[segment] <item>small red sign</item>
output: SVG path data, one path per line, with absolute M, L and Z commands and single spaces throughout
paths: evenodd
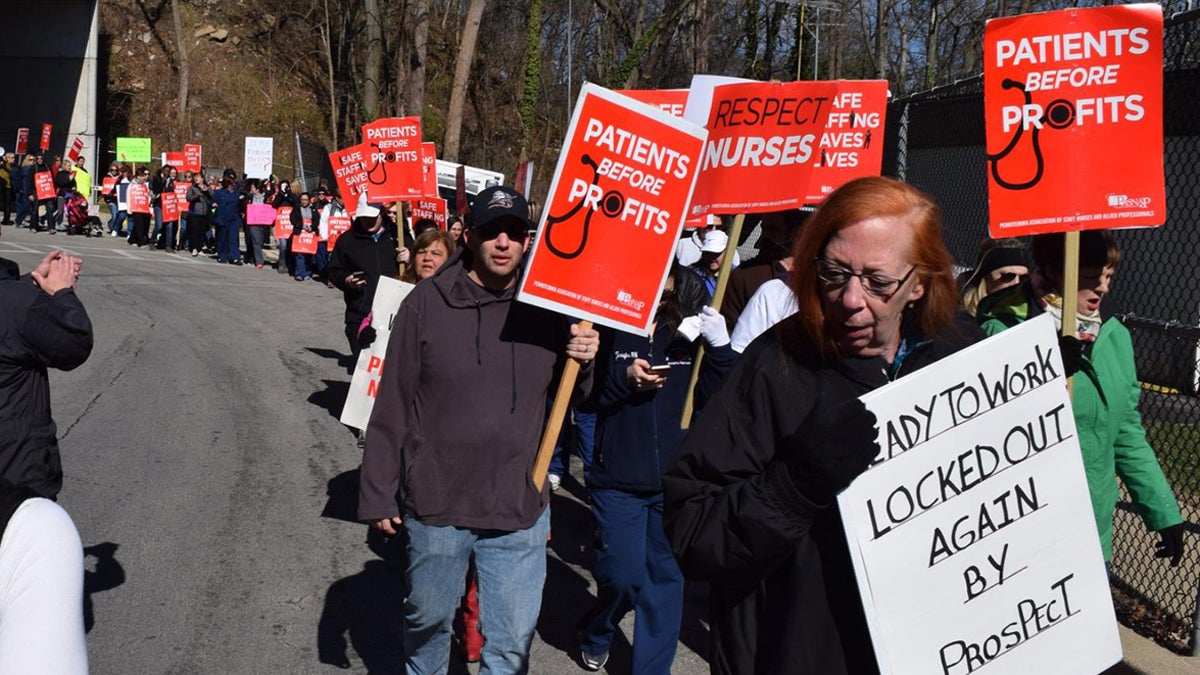
M 53 199 L 55 196 L 52 173 L 48 171 L 34 173 L 34 179 L 36 195 L 38 200 L 44 200 Z
M 350 217 L 346 216 L 330 216 L 328 224 L 328 240 L 327 249 L 332 252 L 337 240 L 341 235 L 347 232 L 351 229 L 352 221 Z
M 306 231 L 294 236 L 292 240 L 292 252 L 303 254 L 316 254 L 318 245 L 318 238 L 315 232 Z
M 202 170 L 202 146 L 198 144 L 184 144 L 183 153 L 184 158 L 182 164 L 182 171 L 198 172 Z
M 52 125 L 49 123 L 44 123 L 43 125 L 40 143 L 40 149 L 44 151 L 50 148 Z
M 17 154 L 27 154 L 28 150 L 29 128 L 18 128 L 15 153 Z
M 291 213 L 294 207 L 284 206 L 277 210 L 273 232 L 274 239 L 285 239 L 292 236 L 293 228 L 291 221 Z
M 148 184 L 135 182 L 130 184 L 127 192 L 128 204 L 128 212 L 132 213 L 151 214 L 151 193 Z
M 422 150 L 422 166 L 424 182 L 423 192 L 425 196 L 435 196 L 439 195 L 436 170 L 436 144 L 433 142 L 426 142 L 421 144 Z
M 410 206 L 411 226 L 415 233 L 416 221 L 425 219 L 435 221 L 439 230 L 446 230 L 448 208 L 446 200 L 439 197 L 422 197 L 411 202 Z
M 171 222 L 178 220 L 180 213 L 177 199 L 174 192 L 164 192 L 161 196 L 162 217 L 164 221 Z

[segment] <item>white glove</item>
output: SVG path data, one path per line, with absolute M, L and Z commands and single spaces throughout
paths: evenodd
M 718 348 L 730 344 L 730 338 L 724 317 L 716 310 L 710 306 L 704 306 L 699 316 L 700 322 L 700 334 L 711 347 Z
M 700 331 L 701 315 L 687 317 L 682 320 L 677 330 L 678 333 L 686 338 L 690 342 L 694 342 L 700 335 Z

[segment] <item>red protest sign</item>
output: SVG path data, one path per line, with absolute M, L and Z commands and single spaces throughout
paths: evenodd
M 38 200 L 54 199 L 55 195 L 52 172 L 47 171 L 35 173 L 34 178 L 36 196 Z
M 188 183 L 177 181 L 174 185 L 173 191 L 180 209 L 186 211 L 188 202 L 187 199 L 187 192 L 190 186 Z
M 182 171 L 190 171 L 194 173 L 201 171 L 202 163 L 202 146 L 198 144 L 185 144 L 183 151 Z
M 27 154 L 28 150 L 29 128 L 19 128 L 17 132 L 16 148 L 15 149 L 16 154 Z
M 77 161 L 82 152 L 84 146 L 84 142 L 81 137 L 77 137 L 72 141 L 72 145 L 66 154 L 68 159 L 72 162 Z
M 165 192 L 160 196 L 162 212 L 162 220 L 169 222 L 179 220 L 180 212 L 178 200 L 174 192 Z
M 837 82 L 750 82 L 720 85 L 713 89 L 710 107 L 705 116 L 709 133 L 690 215 L 751 213 L 775 211 L 803 206 L 813 167 L 820 158 L 818 144 L 827 122 L 838 87 Z
M 274 207 L 269 204 L 263 203 L 248 203 L 246 209 L 246 221 L 248 225 L 257 226 L 263 226 L 272 225 L 276 219 L 276 211 Z
M 439 195 L 436 171 L 436 144 L 432 142 L 426 142 L 421 144 L 422 150 L 423 196 L 435 196 Z
M 162 158 L 164 166 L 168 165 L 182 171 L 185 160 L 184 153 L 178 152 L 164 152 Z
M 1163 160 L 1162 9 L 1157 3 L 1066 10 L 991 20 L 986 24 L 984 86 L 988 162 L 989 228 L 992 237 L 1012 237 L 1045 232 L 1162 225 L 1166 218 Z
M 274 239 L 285 239 L 293 235 L 293 227 L 291 221 L 291 213 L 294 207 L 288 206 L 283 206 L 277 210 L 274 223 L 273 233 Z
M 117 184 L 117 178 L 107 175 L 102 179 L 101 186 L 101 194 L 105 196 L 111 195 Z
M 151 194 L 148 184 L 135 182 L 129 185 L 127 194 L 128 204 L 128 213 L 134 213 L 151 214 Z
M 292 252 L 302 254 L 314 254 L 317 252 L 318 238 L 316 232 L 306 231 L 294 236 L 292 240 Z
M 347 216 L 331 216 L 328 221 L 328 239 L 327 250 L 332 251 L 339 237 L 350 230 L 352 223 L 351 218 Z
M 653 90 L 639 90 L 623 89 L 616 92 L 652 106 L 677 117 L 683 117 L 687 105 L 689 89 Z
M 700 127 L 589 83 L 581 91 L 553 179 L 528 268 L 519 288 L 519 300 L 622 330 L 648 334 L 695 183 L 706 134 Z
M 329 153 L 329 158 L 334 171 L 336 184 L 348 211 L 353 215 L 357 208 L 359 197 L 366 189 L 368 183 L 367 168 L 367 149 L 362 144 Z
M 439 230 L 446 230 L 448 208 L 446 200 L 439 197 L 423 197 L 411 202 L 410 206 L 411 228 L 415 232 L 417 221 L 425 219 L 435 221 Z
M 828 122 L 818 144 L 818 162 L 813 168 L 805 200 L 808 203 L 819 203 L 837 188 L 855 178 L 879 175 L 881 170 L 888 84 L 886 80 L 837 81 L 838 93 L 832 102 Z
M 363 142 L 361 146 L 366 152 L 368 180 L 367 191 L 371 202 L 383 202 L 405 200 L 423 195 L 424 187 L 422 168 L 421 130 L 420 118 L 413 116 L 401 118 L 387 118 L 374 121 L 362 127 Z
M 49 123 L 44 123 L 43 125 L 40 143 L 40 149 L 44 151 L 50 148 L 52 125 Z

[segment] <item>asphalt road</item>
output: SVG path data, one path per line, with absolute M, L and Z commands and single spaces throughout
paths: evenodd
M 272 270 L 220 265 L 213 259 L 130 248 L 122 239 L 55 236 L 3 227 L 0 253 L 28 270 L 50 249 L 60 246 L 85 259 L 78 291 L 94 323 L 96 342 L 91 358 L 76 371 L 52 375 L 52 396 L 66 476 L 60 502 L 74 518 L 88 553 L 85 602 L 90 662 L 94 673 L 265 673 L 400 672 L 403 657 L 399 639 L 401 595 L 398 562 L 387 546 L 368 542 L 366 526 L 352 522 L 360 455 L 352 431 L 336 421 L 348 384 L 340 293 L 313 282 L 299 283 Z M 591 523 L 578 483 L 569 479 L 554 499 L 552 545 L 541 619 L 532 658 L 532 673 L 583 673 L 574 660 L 574 624 L 595 596 L 589 573 Z M 704 650 L 702 595 L 692 592 L 674 673 L 707 673 L 707 666 L 691 649 Z M 629 644 L 618 640 L 607 672 L 628 672 Z

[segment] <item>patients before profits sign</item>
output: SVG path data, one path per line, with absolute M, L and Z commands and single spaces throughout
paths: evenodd
M 882 674 L 964 675 L 978 671 L 991 675 L 1016 674 L 1096 675 L 1121 659 L 1121 651 L 1110 593 L 1052 318 L 1044 314 L 862 397 L 877 418 L 880 453 L 873 466 L 837 498 L 876 655 Z
M 423 155 L 420 117 L 389 118 L 377 120 L 362 127 L 362 146 L 366 152 L 367 173 L 368 177 L 367 191 L 369 199 L 375 202 L 406 200 L 424 195 Z
M 819 203 L 840 186 L 856 178 L 879 175 L 882 163 L 884 128 L 888 93 L 886 80 L 837 81 L 838 91 L 832 102 L 827 126 L 820 136 L 816 160 L 805 199 L 806 203 Z
M 712 89 L 710 98 L 693 91 L 688 101 L 687 119 L 705 119 L 709 134 L 701 163 L 701 171 L 689 215 L 753 213 L 795 208 L 803 206 L 813 169 L 821 157 L 820 145 L 838 90 L 836 82 L 745 82 L 720 85 Z
M 647 335 L 696 179 L 705 133 L 699 126 L 590 83 L 581 92 L 556 169 L 527 272 L 519 290 L 519 300 L 615 328 Z
M 992 20 L 986 24 L 984 84 L 990 230 L 992 237 L 1009 237 L 1048 232 L 1161 225 L 1166 217 L 1163 160 L 1163 12 L 1158 4 L 1137 4 L 1057 11 Z

